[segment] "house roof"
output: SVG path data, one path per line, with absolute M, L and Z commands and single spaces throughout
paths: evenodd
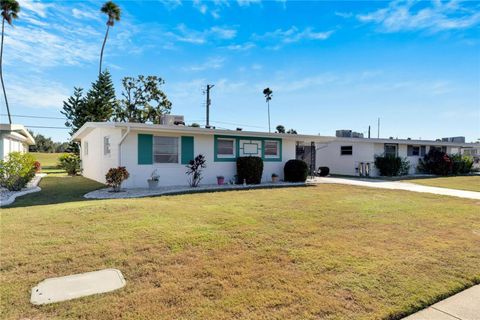
M 129 130 L 173 133 L 180 133 L 204 135 L 226 135 L 252 137 L 263 137 L 280 138 L 298 141 L 322 143 L 338 142 L 353 143 L 389 143 L 413 145 L 446 146 L 469 148 L 480 148 L 480 143 L 468 143 L 448 142 L 429 140 L 394 139 L 362 138 L 346 138 L 329 136 L 294 134 L 288 134 L 248 131 L 243 131 L 219 129 L 211 129 L 195 127 L 164 125 L 137 123 L 113 122 L 87 122 L 72 136 L 72 140 L 79 140 L 96 128 L 117 128 L 124 129 L 131 128 Z
M 336 137 L 313 135 L 289 134 L 249 131 L 245 131 L 218 129 L 211 129 L 195 127 L 181 126 L 163 125 L 139 123 L 107 122 L 87 122 L 72 136 L 72 140 L 79 140 L 96 128 L 116 128 L 125 129 L 130 128 L 130 130 L 141 131 L 163 132 L 168 133 L 181 133 L 203 135 L 225 135 L 250 137 L 279 138 L 301 141 L 313 141 L 321 143 L 332 142 Z
M 21 140 L 29 145 L 35 145 L 35 141 L 31 134 L 28 131 L 23 125 L 19 124 L 0 124 L 0 132 L 3 134 L 8 134 L 14 136 L 14 138 Z

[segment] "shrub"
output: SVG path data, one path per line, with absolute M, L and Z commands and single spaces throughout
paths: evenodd
M 450 158 L 452 162 L 452 173 L 455 174 L 467 174 L 471 172 L 473 165 L 473 157 L 467 156 L 463 156 L 459 154 L 453 154 L 455 155 L 450 155 Z
M 307 178 L 309 169 L 307 164 L 305 161 L 296 159 L 292 159 L 292 160 L 287 161 L 284 167 L 284 175 L 285 181 L 290 182 L 305 182 Z
M 35 173 L 37 173 L 41 171 L 41 163 L 39 161 L 35 161 L 34 163 L 34 167 Z
M 197 156 L 192 161 L 191 159 L 188 165 L 186 166 L 188 169 L 186 173 L 189 176 L 188 181 L 190 186 L 193 187 L 197 187 L 202 179 L 203 179 L 202 174 L 202 169 L 206 167 L 206 161 L 205 157 L 201 154 Z
M 35 176 L 35 167 L 34 165 L 35 161 L 32 155 L 25 153 L 15 152 L 11 152 L 8 156 L 7 160 L 0 160 L 0 186 L 6 188 L 11 191 L 18 191 L 25 187 L 30 180 Z
M 105 177 L 106 178 L 106 182 L 108 186 L 112 187 L 114 192 L 119 192 L 123 181 L 129 178 L 129 174 L 125 167 L 119 167 L 117 168 L 110 168 Z
M 422 158 L 424 159 L 419 159 L 419 163 L 417 167 L 417 170 L 422 173 L 432 174 L 439 175 L 447 175 L 451 173 L 453 168 L 453 163 L 449 156 L 444 152 L 436 148 L 430 148 L 429 152 Z
M 67 172 L 68 175 L 72 175 L 73 176 L 80 172 L 80 163 L 81 161 L 78 155 L 71 153 L 67 153 L 69 154 L 63 154 L 63 155 L 59 157 L 59 167 L 63 169 Z
M 375 167 L 379 170 L 379 174 L 382 176 L 392 176 L 407 175 L 410 167 L 409 161 L 400 157 L 392 155 L 385 155 L 383 156 L 376 156 L 374 163 Z
M 319 167 L 318 170 L 318 175 L 322 177 L 328 176 L 330 171 L 331 170 L 327 167 Z
M 245 180 L 247 184 L 260 184 L 263 172 L 263 166 L 264 168 L 263 160 L 259 157 L 254 157 L 251 156 L 247 157 L 241 157 L 237 158 L 236 164 L 237 168 L 237 183 L 241 183 Z

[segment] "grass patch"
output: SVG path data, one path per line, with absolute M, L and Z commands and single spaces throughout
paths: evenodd
M 406 182 L 429 186 L 447 188 L 463 190 L 480 192 L 480 175 L 476 175 L 474 176 L 466 176 L 444 177 L 429 178 L 413 179 L 403 181 Z
M 35 160 L 40 162 L 42 166 L 42 167 L 42 171 L 45 171 L 43 169 L 50 169 L 57 168 L 58 166 L 58 161 L 59 157 L 64 153 L 47 153 L 35 152 L 31 152 L 31 153 L 35 158 Z
M 478 218 L 479 201 L 401 191 L 371 189 L 340 185 L 320 185 L 316 187 L 223 192 L 152 198 L 84 201 L 78 198 L 65 198 L 70 202 L 5 209 L 1 209 L 1 267 L 0 272 L 1 318 L 12 319 L 24 318 L 141 319 L 221 319 L 231 318 L 252 319 L 266 318 L 343 319 L 397 319 L 480 281 L 480 222 Z M 101 269 L 110 267 L 120 269 L 126 277 L 127 287 L 112 293 L 40 307 L 29 305 L 30 288 L 45 278 Z

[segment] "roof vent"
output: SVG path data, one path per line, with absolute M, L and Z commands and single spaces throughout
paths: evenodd
M 160 120 L 160 124 L 162 125 L 166 125 L 171 126 L 181 124 L 182 122 L 184 126 L 184 116 L 180 115 L 161 115 Z
M 237 127 L 236 130 L 238 131 L 242 131 L 244 129 Z

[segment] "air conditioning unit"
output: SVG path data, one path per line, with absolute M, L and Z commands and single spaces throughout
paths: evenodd
M 160 123 L 161 125 L 165 125 L 172 126 L 177 125 L 180 123 L 184 123 L 184 116 L 180 115 L 162 115 L 160 119 Z

